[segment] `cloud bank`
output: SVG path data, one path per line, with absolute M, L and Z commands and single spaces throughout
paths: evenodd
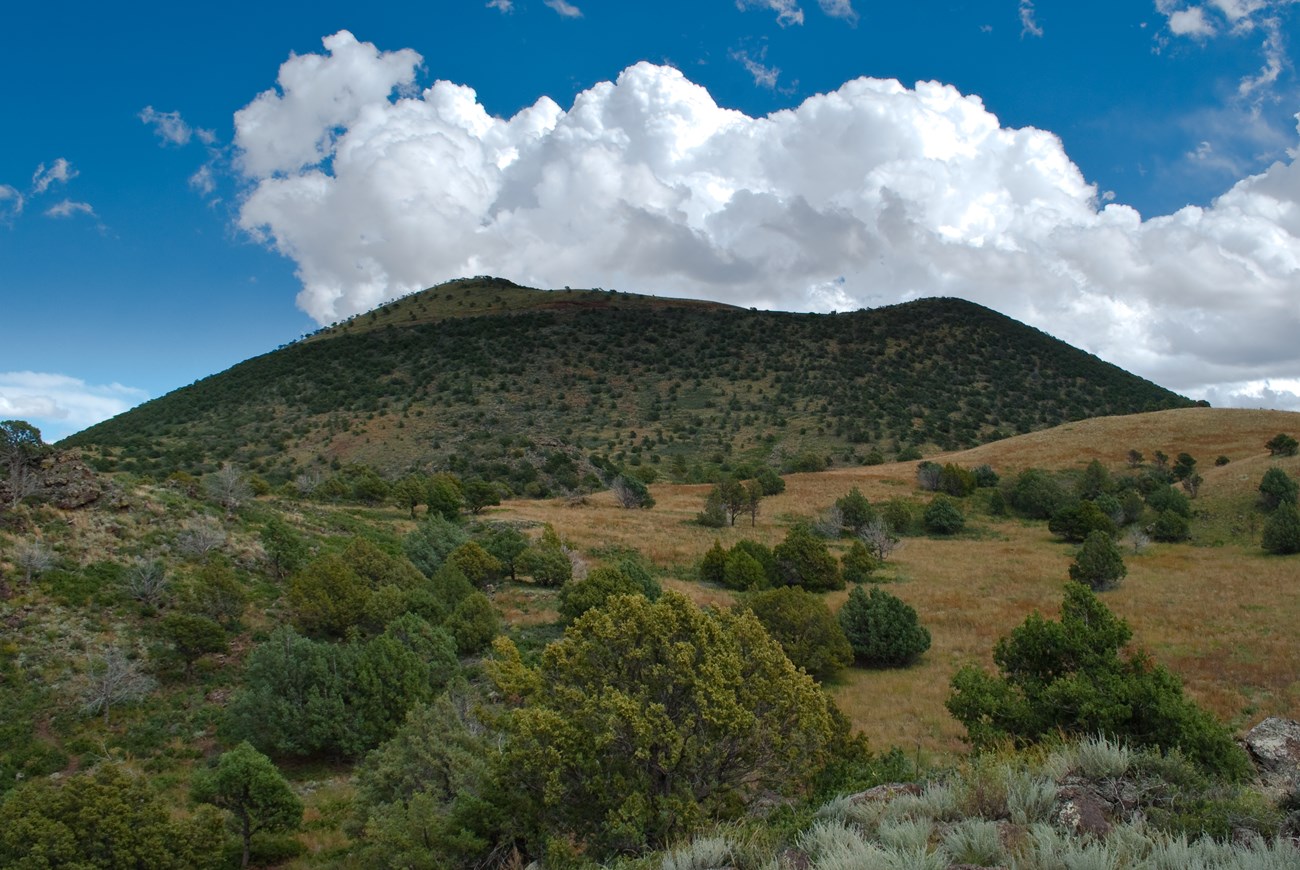
M 141 390 L 114 383 L 109 385 L 91 385 L 79 379 L 60 374 L 25 371 L 0 372 L 0 419 L 24 419 L 41 428 L 44 441 L 52 442 L 123 412 L 147 399 L 148 395 Z
M 939 83 L 857 79 L 791 109 L 757 119 L 722 107 L 675 69 L 640 63 L 578 95 L 567 112 L 546 96 L 508 120 L 490 116 L 471 88 L 442 81 L 417 94 L 411 90 L 421 57 L 411 50 L 382 52 L 342 31 L 324 41 L 326 53 L 291 57 L 281 68 L 278 83 L 235 115 L 237 162 L 248 188 L 239 213 L 240 226 L 297 263 L 302 310 L 324 324 L 451 277 L 492 273 L 537 286 L 598 286 L 790 310 L 843 310 L 935 295 L 959 296 L 993 307 L 1174 389 L 1219 402 L 1300 408 L 1300 304 L 1300 169 L 1293 158 L 1238 182 L 1210 205 L 1145 219 L 1123 203 L 1104 204 L 1051 132 L 1003 127 L 978 99 Z

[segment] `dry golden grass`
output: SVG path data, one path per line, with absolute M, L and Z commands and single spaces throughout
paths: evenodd
M 975 517 L 977 534 L 952 540 L 912 538 L 895 555 L 885 573 L 896 580 L 888 589 L 915 607 L 934 638 L 932 648 L 915 667 L 893 671 L 846 670 L 829 688 L 843 710 L 877 747 L 894 745 L 944 755 L 962 750 L 962 729 L 945 711 L 949 679 L 959 666 L 971 662 L 990 667 L 993 644 L 1035 610 L 1055 618 L 1073 549 L 1054 540 L 1043 524 Z M 1140 555 L 1126 554 L 1130 573 L 1119 589 L 1104 594 L 1103 601 L 1134 628 L 1134 642 L 1183 677 L 1190 695 L 1234 726 L 1247 726 L 1270 714 L 1300 718 L 1300 594 L 1300 560 L 1270 557 L 1248 546 L 1157 545 Z M 784 535 L 790 516 L 812 516 L 857 485 L 874 503 L 896 496 L 915 496 L 913 463 L 787 476 L 787 492 L 765 500 L 755 528 L 743 517 L 734 528 L 706 529 L 693 524 L 709 486 L 654 486 L 656 507 L 648 511 L 618 510 L 608 494 L 593 495 L 585 506 L 567 507 L 561 502 L 510 502 L 495 512 L 498 517 L 553 524 L 560 534 L 588 553 L 612 546 L 636 548 L 673 577 L 664 581 L 704 605 L 730 606 L 734 595 L 690 580 L 696 562 L 715 539 L 727 546 L 746 536 L 773 545 Z M 1096 458 L 1119 470 L 1129 450 L 1188 452 L 1200 459 L 1206 481 L 1201 499 L 1250 499 L 1264 469 L 1272 462 L 1262 444 L 1278 432 L 1300 433 L 1300 414 L 1196 408 L 1080 422 L 937 458 L 969 466 L 987 462 L 1003 473 L 1028 467 L 1073 468 Z M 848 593 L 828 595 L 831 608 L 838 608 Z M 1233 461 L 1220 469 L 1211 464 L 1220 453 Z M 1300 460 L 1287 459 L 1291 472 L 1300 471 Z
M 1198 458 L 1202 475 L 1211 469 L 1213 461 L 1220 454 L 1228 456 L 1234 463 L 1244 458 L 1266 456 L 1265 442 L 1280 432 L 1300 432 L 1300 413 L 1267 410 L 1187 408 L 1142 414 L 1091 419 L 984 445 L 944 457 L 967 467 L 987 462 L 997 468 L 1067 468 L 1084 465 L 1096 458 L 1111 468 L 1123 467 L 1129 449 L 1138 449 L 1150 459 L 1158 449 L 1173 457 L 1184 451 Z

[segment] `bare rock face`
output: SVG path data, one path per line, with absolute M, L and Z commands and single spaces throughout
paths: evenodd
M 1276 799 L 1300 789 L 1300 722 L 1278 717 L 1270 717 L 1260 722 L 1245 735 L 1244 743 L 1259 773 L 1260 780 L 1269 795 Z
M 1112 827 L 1109 817 L 1115 808 L 1090 788 L 1074 785 L 1066 785 L 1058 791 L 1056 818 L 1058 825 L 1078 835 L 1089 835 L 1100 838 L 1105 837 Z
M 103 484 L 93 470 L 82 461 L 79 455 L 69 452 L 60 452 L 52 455 L 42 463 L 41 473 L 42 491 L 48 500 L 61 510 L 72 510 L 84 507 L 99 500 L 104 494 Z

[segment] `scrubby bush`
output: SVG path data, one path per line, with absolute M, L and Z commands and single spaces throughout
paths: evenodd
M 723 584 L 732 589 L 745 590 L 757 589 L 767 585 L 767 578 L 762 564 L 749 553 L 734 547 L 726 556 L 723 573 Z
M 1226 728 L 1184 696 L 1179 680 L 1141 651 L 1121 655 L 1132 636 L 1127 624 L 1114 616 L 1084 584 L 1067 583 L 1059 622 L 1048 621 L 1036 613 L 996 644 L 993 657 L 999 672 L 996 677 L 974 666 L 963 666 L 952 679 L 947 708 L 967 729 L 967 739 L 977 747 L 989 747 L 1009 739 L 1022 746 L 1061 734 L 1084 736 L 1099 734 L 1165 750 L 1177 749 L 1215 773 L 1236 778 L 1248 775 L 1251 765 Z
M 940 494 L 933 499 L 924 512 L 923 519 L 926 530 L 935 534 L 947 535 L 954 534 L 964 528 L 965 518 L 961 511 L 949 496 Z
M 941 469 L 938 482 L 938 490 L 950 496 L 958 498 L 970 495 L 978 486 L 976 475 L 971 471 L 952 463 L 947 463 Z
M 1100 531 L 1093 531 L 1086 537 L 1069 570 L 1071 580 L 1086 585 L 1095 591 L 1100 591 L 1112 588 L 1128 573 L 1118 547 L 1110 536 Z
M 1161 485 L 1149 493 L 1146 498 L 1146 503 L 1150 508 L 1158 513 L 1168 510 L 1187 518 L 1191 517 L 1191 502 L 1185 494 L 1167 485 Z
M 872 554 L 861 540 L 855 540 L 841 558 L 841 572 L 844 580 L 848 583 L 858 584 L 872 581 L 874 572 L 880 567 L 880 562 Z
M 1190 535 L 1190 524 L 1186 518 L 1171 510 L 1166 510 L 1161 512 L 1150 527 L 1150 535 L 1154 540 L 1172 543 L 1186 540 Z
M 856 535 L 875 518 L 876 512 L 868 500 L 857 487 L 853 487 L 847 494 L 836 501 L 835 506 L 839 509 L 841 529 L 851 535 Z
M 479 544 L 471 540 L 460 545 L 447 556 L 448 562 L 458 568 L 471 583 L 477 587 L 481 588 L 501 575 L 503 569 L 501 563 Z
M 534 584 L 547 587 L 560 587 L 571 579 L 573 573 L 572 562 L 561 547 L 540 543 L 528 548 L 519 557 L 519 570 L 531 577 Z
M 1297 505 L 1297 495 L 1300 491 L 1300 484 L 1281 468 L 1275 466 L 1268 469 L 1264 474 L 1258 489 L 1260 494 L 1259 501 L 1262 508 L 1267 511 L 1272 511 L 1282 504 Z
M 714 543 L 705 553 L 701 560 L 698 570 L 698 577 L 701 582 L 722 585 L 725 581 L 725 570 L 727 559 L 727 550 L 722 546 L 720 541 L 715 539 Z
M 744 602 L 754 613 L 767 631 L 780 645 L 792 662 L 819 680 L 825 679 L 853 661 L 853 651 L 839 623 L 821 597 L 796 587 L 787 587 L 755 593 Z
M 561 590 L 558 609 L 566 621 L 572 622 L 592 608 L 603 606 L 610 599 L 619 595 L 643 595 L 642 587 L 626 574 L 616 568 L 603 566 L 590 571 L 586 578 L 566 583 Z
M 1069 503 L 1071 497 L 1055 478 L 1040 469 L 1031 468 L 1021 472 L 1008 488 L 1007 499 L 1018 512 L 1030 519 L 1048 519 L 1063 507 Z
M 860 664 L 878 667 L 896 667 L 908 665 L 930 647 L 931 637 L 928 630 L 920 625 L 916 610 L 900 599 L 878 587 L 873 587 L 868 595 L 861 587 L 855 587 L 838 615 L 839 622 L 853 650 L 855 660 Z
M 454 639 L 457 652 L 460 656 L 476 655 L 486 649 L 501 629 L 501 621 L 490 599 L 483 592 L 475 591 L 461 600 L 444 623 L 443 627 Z
M 1270 516 L 1264 527 L 1262 537 L 1262 545 L 1266 552 L 1277 555 L 1285 555 L 1300 553 L 1300 513 L 1293 504 L 1281 504 Z
M 1101 531 L 1112 537 L 1116 535 L 1118 530 L 1114 522 L 1095 502 L 1085 500 L 1058 510 L 1048 522 L 1049 531 L 1068 542 L 1081 543 L 1092 531 Z
M 800 586 L 810 591 L 824 591 L 844 588 L 844 581 L 840 575 L 838 563 L 828 550 L 826 543 L 815 535 L 807 525 L 797 524 L 790 529 L 784 539 L 773 550 L 781 583 L 785 585 Z
M 1268 441 L 1265 445 L 1270 452 L 1270 455 L 1279 456 L 1295 456 L 1300 448 L 1300 441 L 1289 435 L 1284 433 L 1280 433 Z

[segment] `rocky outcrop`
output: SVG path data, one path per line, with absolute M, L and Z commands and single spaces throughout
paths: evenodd
M 1300 791 L 1300 722 L 1278 717 L 1270 717 L 1260 722 L 1246 734 L 1243 742 L 1257 769 L 1260 783 L 1270 797 L 1277 799 Z
M 63 451 L 54 454 L 42 463 L 41 474 L 42 490 L 46 498 L 57 507 L 64 510 L 74 510 L 97 502 L 104 495 L 105 487 L 94 471 L 74 452 Z
M 20 483 L 22 489 L 18 499 L 34 496 L 63 510 L 73 510 L 86 507 L 99 501 L 105 496 L 107 489 L 103 481 L 80 457 L 76 451 L 59 451 L 49 453 L 40 462 L 39 466 L 31 468 Z M 8 505 L 14 501 L 11 480 L 1 480 L 0 485 L 0 505 Z

